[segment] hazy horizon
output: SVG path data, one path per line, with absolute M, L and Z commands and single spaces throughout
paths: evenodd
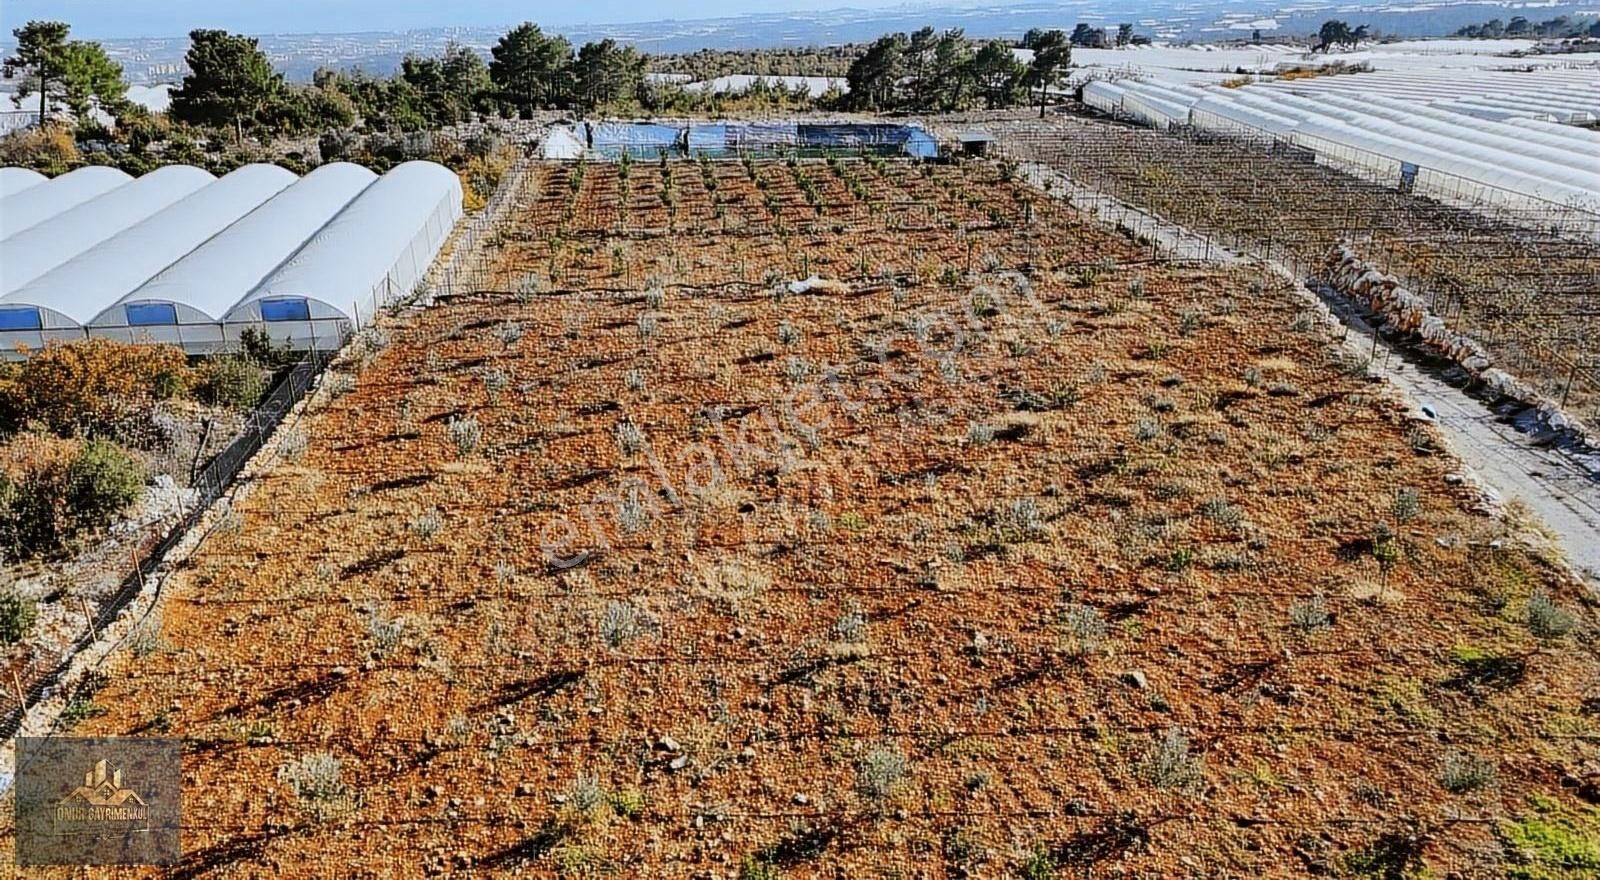
M 447 6 L 419 0 L 335 0 L 331 2 L 224 5 L 200 0 L 171 0 L 159 4 L 97 0 L 9 0 L 0 6 L 0 33 L 9 38 L 11 30 L 33 19 L 63 20 L 72 25 L 74 36 L 89 39 L 184 36 L 194 28 L 216 28 L 251 34 L 343 33 L 512 25 L 526 20 L 552 27 L 623 24 L 667 20 L 709 19 L 764 13 L 860 10 L 869 11 L 909 7 L 948 8 L 1013 5 L 1002 2 L 948 2 L 908 3 L 904 0 L 846 0 L 822 5 L 796 0 L 676 0 L 647 4 L 617 0 L 595 0 L 579 7 L 563 4 L 501 0 L 469 0 Z M 1016 3 L 1020 6 L 1034 6 L 1038 3 Z

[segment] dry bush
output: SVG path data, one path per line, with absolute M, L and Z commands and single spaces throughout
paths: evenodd
M 53 124 L 14 132 L 0 139 L 0 165 L 30 168 L 51 175 L 61 174 L 80 164 L 83 160 L 71 132 L 66 126 Z
M 174 346 L 134 344 L 96 337 L 65 343 L 52 343 L 31 358 L 0 387 L 0 428 L 16 429 L 35 420 L 60 436 L 124 436 L 132 421 L 149 416 L 153 402 L 187 395 L 195 379 L 182 351 Z
M 11 555 L 30 556 L 60 552 L 77 536 L 102 528 L 139 496 L 145 481 L 140 464 L 121 447 L 104 440 L 81 442 L 28 432 L 0 447 L 0 540 Z
M 516 150 L 505 144 L 485 155 L 471 157 L 456 171 L 462 185 L 464 210 L 470 212 L 482 209 L 498 187 L 500 181 L 516 159 Z

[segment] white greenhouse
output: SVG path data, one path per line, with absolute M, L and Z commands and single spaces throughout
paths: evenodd
M 7 239 L 78 205 L 128 183 L 132 178 L 120 170 L 98 166 L 91 166 L 78 169 L 41 184 L 1 195 L 3 208 L 0 212 L 0 241 Z
M 10 196 L 47 181 L 45 176 L 30 169 L 7 167 L 0 169 L 0 198 Z
M 462 188 L 456 175 L 438 164 L 417 161 L 401 164 L 369 186 L 303 246 L 293 257 L 232 308 L 222 321 L 231 340 L 247 326 L 266 328 L 273 338 L 298 348 L 334 346 L 350 328 L 366 326 L 380 308 L 412 292 L 462 214 Z
M 1460 111 L 1474 90 L 1499 88 L 1495 100 L 1542 108 L 1554 101 L 1576 108 L 1589 105 L 1590 98 L 1575 91 L 1562 102 L 1534 89 L 1517 92 L 1512 83 L 1556 87 L 1554 71 L 1548 81 L 1486 76 L 1466 85 L 1402 75 L 1359 75 L 1276 82 L 1233 88 L 1183 88 L 1128 79 L 1084 86 L 1084 101 L 1091 106 L 1160 127 L 1177 124 L 1244 137 L 1271 139 L 1309 151 L 1316 161 L 1372 181 L 1472 209 L 1507 208 L 1566 218 L 1574 229 L 1586 228 L 1600 236 L 1600 166 L 1594 162 L 1597 134 L 1528 116 L 1507 117 L 1502 121 Z M 1445 107 L 1435 103 L 1441 95 L 1455 96 Z
M 81 338 L 85 326 L 103 315 L 112 304 L 295 181 L 294 173 L 270 164 L 252 164 L 237 169 L 116 234 L 0 298 L 0 310 L 9 311 L 13 344 L 21 323 L 37 323 L 38 339 L 21 340 L 34 349 L 49 339 Z M 126 325 L 148 330 L 156 341 L 178 342 L 163 333 L 174 311 L 171 305 L 137 304 L 114 310 Z M 19 310 L 35 308 L 38 320 L 30 320 Z
M 148 336 L 180 344 L 192 354 L 207 353 L 227 348 L 221 323 L 226 312 L 245 297 L 378 177 L 371 170 L 349 163 L 333 163 L 315 169 L 139 286 L 89 323 L 89 334 L 132 340 Z M 158 314 L 165 323 L 153 327 L 149 319 Z
M 134 180 L 111 169 L 84 169 L 0 195 L 0 215 L 9 216 L 17 203 L 29 206 L 31 224 L 0 243 L 0 357 L 16 358 L 53 340 L 101 336 L 136 342 L 173 343 L 196 355 L 236 348 L 244 328 L 255 327 L 297 348 L 336 347 L 350 331 L 370 322 L 378 309 L 415 289 L 462 214 L 462 192 L 457 175 L 434 163 L 410 161 L 382 176 L 346 162 L 323 166 L 301 178 L 273 165 L 249 165 L 218 179 L 198 168 L 171 165 Z M 52 190 L 64 192 L 63 204 L 37 197 Z
M 10 293 L 121 231 L 146 218 L 215 180 L 209 172 L 189 166 L 169 166 L 152 172 L 75 206 L 29 228 L 0 240 L 0 297 Z M 20 194 L 17 198 L 25 198 L 31 193 L 54 185 L 46 185 Z M 9 210 L 9 198 L 0 208 L 0 214 Z

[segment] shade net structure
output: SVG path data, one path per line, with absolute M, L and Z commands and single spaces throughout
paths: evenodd
M 0 197 L 0 241 L 6 240 L 72 208 L 130 182 L 133 178 L 120 170 L 99 166 L 90 166 L 72 171 L 51 180 Z
M 800 123 L 790 120 L 666 123 L 658 122 L 595 122 L 553 126 L 547 130 L 540 146 L 540 156 L 549 159 L 574 159 L 584 155 L 616 160 L 624 155 L 634 158 L 747 155 L 821 155 L 869 153 L 930 159 L 938 156 L 937 140 L 919 125 L 838 122 Z
M 312 237 L 300 250 L 224 315 L 224 332 L 233 340 L 248 326 L 265 330 L 273 339 L 300 349 L 336 346 L 351 329 L 369 325 L 379 309 L 412 293 L 462 213 L 462 191 L 458 177 L 446 168 L 430 162 L 406 162 L 376 180 Z
M 635 157 L 654 157 L 663 152 L 682 154 L 684 145 L 685 131 L 683 127 L 650 123 L 599 122 L 587 124 L 589 147 L 597 155 L 608 158 L 617 158 L 625 154 Z
M 155 342 L 180 343 L 178 306 L 171 304 L 140 305 L 113 310 L 108 307 L 297 180 L 292 172 L 269 164 L 246 165 L 204 186 L 0 298 L 0 312 L 6 313 L 10 324 L 34 323 L 38 329 L 0 329 L 0 348 L 14 350 L 21 344 L 33 349 L 52 339 L 76 338 L 85 335 L 88 324 L 112 310 L 122 319 L 124 340 L 139 335 Z M 17 310 L 35 309 L 39 319 L 30 322 Z M 182 315 L 193 325 L 193 315 Z
M 114 303 L 88 324 L 88 333 L 135 340 L 152 332 L 150 321 L 174 319 L 161 330 L 193 355 L 231 348 L 221 325 L 224 315 L 284 263 L 339 212 L 379 177 L 372 171 L 348 162 L 323 165 L 285 188 Z

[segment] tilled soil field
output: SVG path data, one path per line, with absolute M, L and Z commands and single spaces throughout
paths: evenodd
M 1596 855 L 1600 700 L 1592 611 L 1560 569 L 1518 539 L 1527 525 L 1483 516 L 1428 432 L 1340 355 L 1323 322 L 1264 274 L 1140 261 L 1138 249 L 983 164 L 936 167 L 850 162 L 681 164 L 631 166 L 543 166 L 493 256 L 500 291 L 461 297 L 395 319 L 346 394 L 325 401 L 306 423 L 309 447 L 266 473 L 170 584 L 160 633 L 121 658 L 72 732 L 185 738 L 185 859 L 174 875 L 407 877 L 427 874 L 668 877 L 1412 876 L 1583 876 Z M 813 274 L 827 281 L 792 293 L 786 282 Z
M 1582 234 L 1553 232 L 1574 219 L 1565 206 L 1551 205 L 1546 215 L 1505 210 L 1495 216 L 1446 205 L 1355 178 L 1280 148 L 1202 133 L 1163 132 L 1130 125 L 1066 118 L 996 124 L 1000 140 L 1015 157 L 1043 162 L 1090 186 L 1236 248 L 1278 259 L 1314 274 L 1334 244 L 1346 238 L 1363 257 L 1402 279 L 1453 329 L 1483 343 L 1503 368 L 1529 382 L 1574 415 L 1600 430 L 1600 320 L 1600 244 Z

